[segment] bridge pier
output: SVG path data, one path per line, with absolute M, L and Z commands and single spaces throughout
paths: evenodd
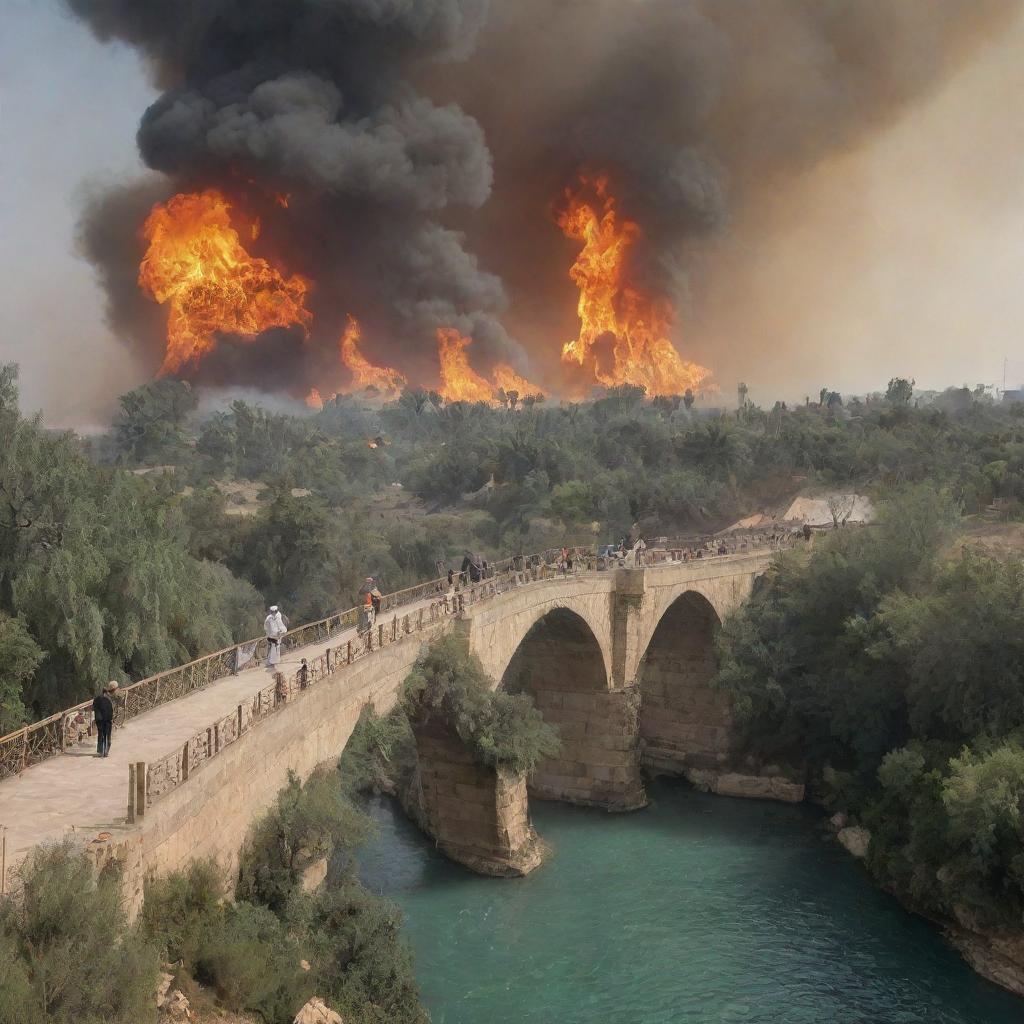
M 452 728 L 438 716 L 413 722 L 419 770 L 419 806 L 420 824 L 448 857 L 478 873 L 501 877 L 523 876 L 539 866 L 544 857 L 545 847 L 529 821 L 526 778 L 504 769 L 494 769 L 478 764 Z
M 561 801 L 613 811 L 630 811 L 646 806 L 647 801 L 640 773 L 638 734 L 639 693 L 636 687 L 617 690 L 572 692 L 553 689 L 530 689 L 545 720 L 559 731 L 563 748 L 557 757 L 540 763 L 529 781 L 529 794 L 540 799 Z

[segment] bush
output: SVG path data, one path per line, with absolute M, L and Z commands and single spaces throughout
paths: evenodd
M 278 914 L 284 913 L 288 903 L 301 886 L 302 873 L 309 864 L 323 857 L 348 855 L 368 837 L 372 827 L 368 818 L 354 806 L 344 793 L 336 771 L 313 775 L 304 785 L 291 773 L 288 783 L 278 796 L 276 805 L 254 828 L 242 852 L 236 896 L 267 907 Z
M 518 773 L 530 773 L 541 760 L 558 754 L 560 743 L 556 731 L 546 723 L 528 695 L 492 692 L 491 684 L 478 659 L 467 652 L 455 637 L 446 637 L 431 645 L 427 653 L 417 661 L 405 684 L 403 704 L 409 716 L 440 714 L 484 765 L 505 768 Z
M 219 920 L 223 912 L 223 875 L 212 862 L 196 862 L 186 870 L 146 883 L 140 922 L 147 936 L 159 947 L 166 962 L 182 961 L 187 970 L 192 970 L 206 934 Z
M 370 893 L 349 876 L 304 901 L 303 913 L 313 977 L 317 993 L 350 1024 L 427 1024 L 429 1018 L 420 1003 L 410 953 L 401 935 L 402 915 L 395 905 Z
M 365 706 L 339 761 L 339 771 L 343 789 L 350 796 L 389 789 L 410 775 L 415 763 L 415 742 L 406 716 L 400 707 L 383 716 L 377 714 L 372 706 Z
M 302 955 L 296 942 L 279 919 L 267 908 L 241 902 L 227 907 L 208 931 L 203 934 L 195 965 L 195 980 L 213 987 L 221 1003 L 228 1009 L 256 1011 L 269 1024 L 291 1024 L 298 1009 L 312 993 L 308 976 L 299 965 Z
M 156 947 L 145 939 L 138 928 L 128 926 L 121 902 L 120 879 L 116 872 L 105 872 L 97 879 L 88 858 L 68 844 L 37 848 L 17 870 L 21 892 L 0 904 L 0 1024 L 27 1024 L 46 1021 L 50 1024 L 143 1024 L 156 1018 L 154 994 L 159 965 Z

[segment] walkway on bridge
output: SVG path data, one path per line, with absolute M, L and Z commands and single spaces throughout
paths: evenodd
M 247 703 L 272 680 L 272 672 L 295 672 L 303 658 L 310 660 L 355 638 L 355 628 L 322 642 L 284 652 L 273 671 L 261 666 L 250 668 L 136 717 L 115 730 L 108 758 L 96 758 L 94 744 L 83 744 L 0 782 L 0 825 L 6 828 L 6 864 L 18 861 L 31 847 L 41 843 L 57 841 L 76 829 L 91 836 L 103 829 L 126 822 L 129 764 L 149 760 L 181 747 L 196 732 L 218 719 L 231 714 L 240 703 Z M 403 614 L 413 613 L 430 603 L 425 601 L 402 608 Z

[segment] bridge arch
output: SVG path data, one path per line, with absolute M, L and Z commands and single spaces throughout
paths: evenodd
M 554 607 L 537 618 L 522 637 L 501 678 L 500 686 L 507 691 L 530 694 L 546 722 L 558 731 L 562 746 L 560 753 L 538 765 L 528 785 L 533 796 L 616 810 L 634 809 L 646 803 L 640 778 L 637 736 L 637 703 L 635 691 L 610 690 L 606 653 L 594 630 L 583 616 L 568 607 Z
M 693 588 L 676 596 L 660 616 L 640 661 L 637 678 L 640 700 L 639 728 L 643 764 L 648 771 L 680 773 L 690 768 L 711 768 L 719 766 L 727 760 L 730 748 L 732 720 L 728 697 L 710 686 L 717 667 L 713 640 L 721 624 L 721 615 L 707 595 Z
M 497 688 L 505 677 L 511 662 L 535 626 L 555 613 L 565 613 L 571 619 L 582 622 L 599 651 L 602 659 L 605 687 L 610 686 L 612 659 L 612 605 L 614 597 L 614 580 L 604 579 L 597 582 L 554 578 L 507 592 L 497 600 L 471 609 L 468 624 L 470 648 L 480 659 L 484 668 Z M 569 620 L 560 617 L 562 624 Z

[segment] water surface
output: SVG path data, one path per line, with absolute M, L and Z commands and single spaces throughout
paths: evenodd
M 381 835 L 361 857 L 364 882 L 402 905 L 416 956 L 417 976 L 434 1024 L 833 1024 L 1022 1024 L 1024 1002 L 979 979 L 928 924 L 911 916 L 871 885 L 861 868 L 823 834 L 819 815 L 807 808 L 703 796 L 672 782 L 650 786 L 651 808 L 624 816 L 535 801 L 532 810 L 535 825 L 553 849 L 549 862 L 524 880 L 496 880 L 477 877 L 450 863 L 387 801 L 373 805 Z

